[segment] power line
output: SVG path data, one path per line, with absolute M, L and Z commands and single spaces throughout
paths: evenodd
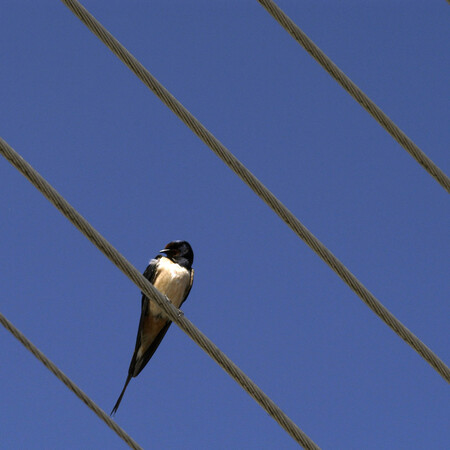
M 208 338 L 202 333 L 164 296 L 158 290 L 119 252 L 72 207 L 41 175 L 0 137 L 0 153 L 18 170 L 74 225 L 134 283 L 138 286 L 141 291 L 149 298 L 155 301 L 164 311 L 170 319 L 174 322 L 213 359 L 244 389 L 265 409 L 267 413 L 279 423 L 288 433 L 292 437 L 305 448 L 315 450 L 320 449 L 264 392 Z
M 297 219 L 295 215 L 264 186 L 223 144 L 211 133 L 168 91 L 159 82 L 137 59 L 76 0 L 61 0 L 109 49 L 131 69 L 142 82 L 154 92 L 163 103 L 167 106 L 219 157 L 263 200 L 269 205 L 276 214 L 335 271 L 344 282 L 397 334 L 431 365 L 446 381 L 450 382 L 450 370 L 441 359 L 396 318 L 345 266 L 333 253 L 329 250 Z
M 284 13 L 276 4 L 273 0 L 257 0 L 281 26 L 330 74 L 360 105 L 364 107 L 387 132 L 433 177 L 437 180 L 440 185 L 450 193 L 450 178 L 417 146 L 385 113 L 343 72 L 339 69 L 317 45 Z
M 121 427 L 119 427 L 111 417 L 107 414 L 94 402 L 71 380 L 50 360 L 33 344 L 10 322 L 0 312 L 0 323 L 17 339 L 40 361 L 81 400 L 102 420 L 122 439 L 132 448 L 138 450 L 143 450 Z

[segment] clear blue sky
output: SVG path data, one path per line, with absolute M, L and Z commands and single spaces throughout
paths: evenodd
M 1 135 L 53 185 L 140 270 L 169 240 L 186 239 L 194 246 L 196 278 L 189 298 L 183 307 L 184 313 L 255 381 L 320 447 L 344 449 L 448 449 L 450 408 L 448 385 L 432 368 L 372 313 L 352 291 L 95 37 L 59 2 L 6 1 L 0 16 Z M 450 359 L 449 258 L 450 249 L 448 195 L 255 1 L 84 1 L 84 5 L 310 229 L 410 329 L 448 363 Z M 5 160 L 0 160 L 1 260 L 2 312 L 108 413 L 122 388 L 134 346 L 140 311 L 140 291 L 100 253 Z M 450 173 L 449 81 L 450 7 L 443 1 L 279 1 L 281 7 L 446 173 Z M 294 449 L 296 444 L 256 403 L 177 327 L 173 326 L 150 363 L 131 383 L 115 419 L 145 448 Z M 36 449 L 125 448 L 125 444 L 2 327 L 0 331 L 0 447 Z

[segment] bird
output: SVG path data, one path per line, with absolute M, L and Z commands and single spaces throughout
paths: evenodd
M 192 248 L 187 241 L 176 240 L 169 243 L 149 263 L 143 274 L 162 294 L 166 295 L 175 307 L 180 308 L 188 296 L 193 284 L 194 271 L 192 267 L 194 256 Z M 111 417 L 116 413 L 130 380 L 141 372 L 153 355 L 167 332 L 172 322 L 155 302 L 151 302 L 142 292 L 141 313 L 135 348 L 131 361 L 124 387 L 116 403 L 111 412 Z

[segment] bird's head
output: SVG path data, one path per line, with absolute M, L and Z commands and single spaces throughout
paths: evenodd
M 176 240 L 171 242 L 165 246 L 166 247 L 159 252 L 166 255 L 170 259 L 178 263 L 185 261 L 190 268 L 193 262 L 194 256 L 193 251 L 190 245 L 187 241 Z

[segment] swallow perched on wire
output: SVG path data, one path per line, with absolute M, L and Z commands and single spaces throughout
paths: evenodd
M 194 255 L 189 242 L 177 240 L 169 243 L 164 249 L 159 252 L 166 256 L 158 255 L 150 261 L 143 274 L 160 292 L 168 297 L 175 307 L 180 308 L 190 292 L 193 282 L 194 271 L 192 267 Z M 172 322 L 167 317 L 155 302 L 151 302 L 143 293 L 142 300 L 141 315 L 134 353 L 130 364 L 126 381 L 122 391 L 110 415 L 114 415 L 119 406 L 126 389 L 132 377 L 136 377 L 141 372 L 155 352 L 161 342 Z

